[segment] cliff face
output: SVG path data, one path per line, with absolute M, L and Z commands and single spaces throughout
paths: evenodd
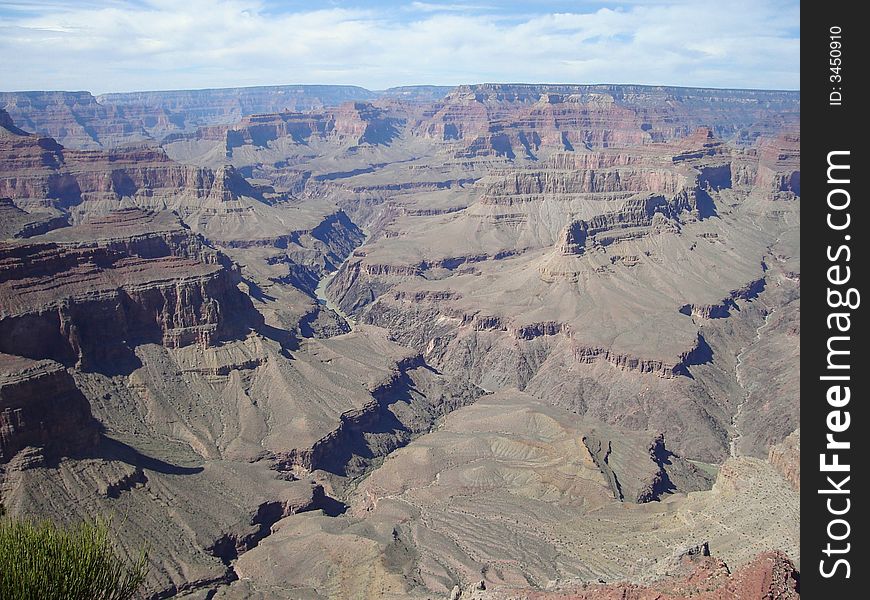
M 88 92 L 0 92 L 0 108 L 4 108 L 22 129 L 57 139 L 63 144 L 73 148 L 86 149 L 96 149 L 120 144 L 141 142 L 178 129 L 180 124 L 167 111 L 160 109 L 143 110 L 141 106 L 117 106 L 101 104 Z
M 449 88 L 434 86 L 409 86 L 375 92 L 354 86 L 304 85 L 119 93 L 104 94 L 96 97 L 88 92 L 0 92 L 0 109 L 5 109 L 19 126 L 27 131 L 54 138 L 67 147 L 77 149 L 105 149 L 151 140 L 158 142 L 169 135 L 193 131 L 200 127 L 231 124 L 251 115 L 321 110 L 347 103 L 372 101 L 382 97 L 385 102 L 400 102 L 413 105 L 438 100 L 446 94 Z
M 251 115 L 230 126 L 218 125 L 200 128 L 195 133 L 174 135 L 166 138 L 165 143 L 209 141 L 223 143 L 227 158 L 233 158 L 235 149 L 247 146 L 260 149 L 267 148 L 276 141 L 289 141 L 294 144 L 306 144 L 314 140 L 342 145 L 356 146 L 361 144 L 380 145 L 388 144 L 398 133 L 402 120 L 388 115 L 383 109 L 361 102 L 344 103 L 335 108 L 306 113 L 285 111 L 277 113 Z
M 565 255 L 579 255 L 585 253 L 587 243 L 607 245 L 627 236 L 641 236 L 649 233 L 647 227 L 656 226 L 673 230 L 678 229 L 678 222 L 674 217 L 681 211 L 672 205 L 662 196 L 650 196 L 646 198 L 627 201 L 619 211 L 596 216 L 589 221 L 583 220 L 572 221 L 563 231 L 557 244 L 558 251 Z
M 443 104 L 431 117 L 425 118 L 415 127 L 418 132 L 442 141 L 454 141 L 460 143 L 455 155 L 458 159 L 482 156 L 534 157 L 543 149 L 571 150 L 640 144 L 652 138 L 643 130 L 637 115 L 629 109 L 616 105 L 610 96 L 602 96 L 584 100 L 542 91 L 536 102 L 504 100 L 504 94 L 491 94 L 482 89 L 461 87 L 447 96 Z
M 481 202 L 485 204 L 513 203 L 525 200 L 532 201 L 544 195 L 562 194 L 617 193 L 628 193 L 645 191 L 672 194 L 685 187 L 690 179 L 685 175 L 669 169 L 629 168 L 596 168 L 594 169 L 576 169 L 560 171 L 552 170 L 515 172 L 491 182 L 485 188 Z
M 86 452 L 95 448 L 99 436 L 97 422 L 93 419 L 88 401 L 77 388 L 72 378 L 60 364 L 50 361 L 33 361 L 25 358 L 0 353 L 0 464 L 7 463 L 19 452 L 27 447 L 38 447 L 44 456 L 50 458 Z
M 244 332 L 247 326 L 256 325 L 257 316 L 249 302 L 235 287 L 240 281 L 238 272 L 181 227 L 180 222 L 137 211 L 125 211 L 83 227 L 64 231 L 55 238 L 35 238 L 29 243 L 8 243 L 0 247 L 0 350 L 34 359 L 51 358 L 67 364 L 78 364 L 87 367 L 123 359 L 128 345 L 148 341 L 175 348 L 194 343 L 206 345 Z
M 15 125 L 13 120 L 6 110 L 0 109 L 0 136 L 4 137 L 26 135 L 26 132 L 22 130 Z
M 68 209 L 87 201 L 118 204 L 123 198 L 137 199 L 146 204 L 178 204 L 177 197 L 218 202 L 233 200 L 242 195 L 259 196 L 257 192 L 230 167 L 214 170 L 178 164 L 170 160 L 161 149 L 150 147 L 138 147 L 107 152 L 66 150 L 53 139 L 23 134 L 4 135 L 0 140 L 0 194 L 31 206 L 53 206 Z
M 765 138 L 759 142 L 759 166 L 755 183 L 757 187 L 770 193 L 789 192 L 800 196 L 800 133 L 785 133 L 773 138 Z
M 769 460 L 775 467 L 795 489 L 800 490 L 800 430 L 798 429 L 791 433 L 781 442 L 770 447 L 769 454 Z
M 772 108 L 796 122 L 799 108 L 799 94 L 791 92 L 761 92 L 688 88 L 604 85 L 534 85 L 482 84 L 456 87 L 430 116 L 426 116 L 414 127 L 419 133 L 444 141 L 454 140 L 463 144 L 456 157 L 491 156 L 534 156 L 546 149 L 567 150 L 631 146 L 666 141 L 688 136 L 699 126 L 709 126 L 718 137 L 743 139 Z M 760 96 L 766 105 L 759 107 Z
M 98 425 L 91 415 L 90 403 L 64 366 L 79 372 L 120 373 L 135 369 L 139 362 L 134 353 L 137 345 L 149 342 L 166 348 L 209 347 L 220 341 L 240 338 L 263 321 L 237 286 L 240 281 L 238 270 L 229 260 L 182 226 L 177 216 L 127 209 L 76 227 L 66 227 L 22 241 L 0 242 L 0 429 L 2 440 L 1 462 L 7 462 L 26 447 L 37 447 L 45 457 L 59 457 L 97 451 Z

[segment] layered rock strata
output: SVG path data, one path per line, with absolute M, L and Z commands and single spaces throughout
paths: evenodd
M 61 456 L 78 455 L 94 450 L 97 444 L 99 433 L 97 422 L 93 419 L 88 401 L 77 388 L 73 379 L 61 364 L 47 360 L 36 361 L 17 356 L 0 353 L 0 464 L 9 462 L 16 454 L 28 447 L 36 448 L 45 458 L 57 458 Z
M 195 343 L 206 345 L 238 335 L 257 321 L 249 300 L 238 291 L 239 274 L 212 250 L 206 250 L 201 242 L 181 227 L 179 222 L 136 211 L 126 211 L 83 227 L 64 231 L 55 238 L 33 238 L 27 243 L 7 243 L 0 246 L 0 350 L 35 359 L 50 358 L 68 364 L 90 365 L 122 359 L 129 344 L 157 341 L 171 348 Z

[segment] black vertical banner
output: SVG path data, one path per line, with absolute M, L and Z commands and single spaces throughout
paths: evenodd
M 869 181 L 863 113 L 868 110 L 866 78 L 870 59 L 866 21 L 858 14 L 861 3 L 820 2 L 803 4 L 801 19 L 801 101 L 802 240 L 801 435 L 802 442 L 801 521 L 801 596 L 807 598 L 867 598 L 868 589 L 866 567 L 862 561 L 868 533 L 859 519 L 868 508 L 867 490 L 870 479 L 866 462 L 870 424 L 867 413 L 867 385 L 870 369 L 861 358 L 866 357 L 865 302 L 866 249 L 870 228 L 866 207 Z

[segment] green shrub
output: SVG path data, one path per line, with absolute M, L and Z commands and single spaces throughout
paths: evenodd
M 127 600 L 134 597 L 144 581 L 147 571 L 147 558 L 144 550 L 132 565 L 118 555 L 109 539 L 108 526 L 104 519 L 63 528 L 48 521 L 17 520 L 3 517 L 0 521 L 0 598 L 8 600 Z

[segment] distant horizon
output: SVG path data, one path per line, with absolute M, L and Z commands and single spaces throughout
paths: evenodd
M 369 88 L 359 84 L 341 83 L 293 83 L 238 85 L 182 88 L 163 88 L 102 91 L 96 91 L 88 89 L 0 89 L 0 93 L 6 94 L 45 93 L 88 93 L 95 97 L 113 95 L 121 95 L 143 93 L 159 93 L 212 91 L 232 89 L 244 89 L 298 87 L 302 88 L 309 87 L 355 88 L 374 93 L 380 93 L 398 89 L 429 88 L 444 88 L 453 89 L 463 86 L 470 87 L 492 85 L 513 86 L 568 86 L 589 87 L 626 86 L 652 88 L 666 88 L 729 91 L 793 93 L 800 93 L 800 89 L 703 86 L 664 84 L 617 83 L 613 82 L 586 83 L 507 81 L 487 81 L 474 83 L 461 83 L 453 85 L 429 84 L 404 84 L 382 88 Z
M 798 0 L 504 0 L 326 0 L 184 0 L 14 0 L 0 4 L 0 85 L 15 90 L 95 90 L 95 94 L 263 86 L 281 78 L 338 85 L 352 80 L 367 90 L 384 90 L 415 80 L 448 87 L 463 81 L 618 81 L 639 85 L 665 85 L 718 89 L 797 90 L 800 86 L 800 4 Z

